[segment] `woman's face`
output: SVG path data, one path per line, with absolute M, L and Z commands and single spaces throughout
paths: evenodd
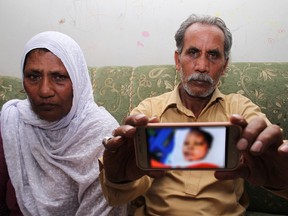
M 24 88 L 27 94 L 31 104 L 33 110 L 38 116 L 41 119 L 51 122 L 59 120 L 69 113 L 72 105 L 73 95 L 72 83 L 68 73 L 61 60 L 56 56 L 52 52 L 40 49 L 36 49 L 28 53 L 25 60 L 23 82 Z
M 204 135 L 199 132 L 189 132 L 186 137 L 184 141 L 183 148 L 183 153 L 185 160 L 190 161 L 199 160 L 204 158 L 208 152 L 209 148 L 209 146 L 204 136 Z

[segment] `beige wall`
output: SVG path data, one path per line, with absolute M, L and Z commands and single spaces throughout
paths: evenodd
M 86 57 L 88 65 L 93 66 L 116 65 L 128 65 L 132 66 L 150 64 L 173 64 L 173 54 L 175 47 L 174 34 L 182 21 L 191 13 L 204 13 L 222 17 L 230 28 L 234 37 L 234 42 L 232 50 L 232 61 L 288 61 L 288 21 L 287 17 L 288 5 L 287 0 L 280 0 L 274 1 L 266 0 L 145 0 L 24 0 L 0 0 L 0 75 L 13 75 L 20 76 L 19 66 L 23 46 L 30 37 L 39 32 L 49 30 L 56 30 L 67 34 L 74 38 L 81 46 Z

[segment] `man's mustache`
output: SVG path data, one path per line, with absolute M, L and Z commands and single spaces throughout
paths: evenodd
M 191 74 L 188 78 L 188 82 L 193 81 L 197 81 L 210 82 L 208 83 L 213 84 L 214 80 L 207 74 L 203 73 L 194 73 L 196 74 Z

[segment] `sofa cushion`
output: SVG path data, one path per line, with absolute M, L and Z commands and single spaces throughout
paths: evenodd
M 132 67 L 112 67 L 114 66 L 108 67 L 102 67 L 98 68 L 92 67 L 88 68 L 90 75 L 93 88 L 94 92 L 94 98 L 99 106 L 104 106 L 116 119 L 120 124 L 125 117 L 129 114 L 129 101 L 130 101 L 129 97 L 130 79 L 133 69 Z
M 245 185 L 245 189 L 247 192 L 249 197 L 250 203 L 248 207 L 248 212 L 254 212 L 254 213 L 250 215 L 259 215 L 261 212 L 264 216 L 265 214 L 263 213 L 268 213 L 272 215 L 279 214 L 284 215 L 288 215 L 288 201 L 281 197 L 277 196 L 270 192 L 260 187 L 252 185 L 252 184 L 246 182 Z M 255 213 L 258 212 L 258 214 Z
M 22 99 L 26 98 L 26 95 L 23 88 L 22 83 L 20 78 L 8 76 L 1 76 L 0 79 L 0 108 L 6 102 L 12 99 Z
M 149 66 L 140 66 L 135 68 L 132 75 L 131 84 L 131 108 L 136 107 L 140 102 L 146 98 L 156 96 L 169 91 L 173 90 L 175 86 L 178 82 L 178 75 L 173 65 L 153 65 Z
M 234 63 L 229 65 L 228 69 L 224 77 L 222 77 L 220 84 L 220 90 L 224 93 L 230 93 L 235 92 L 244 95 L 250 99 L 261 108 L 262 112 L 264 112 L 272 123 L 278 125 L 283 128 L 284 139 L 288 139 L 288 131 L 287 112 L 288 98 L 286 93 L 288 90 L 288 67 L 287 63 Z

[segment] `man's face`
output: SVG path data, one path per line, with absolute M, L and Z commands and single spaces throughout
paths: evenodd
M 203 134 L 196 132 L 192 132 L 188 133 L 184 141 L 183 147 L 182 149 L 185 160 L 189 161 L 193 161 L 202 159 L 207 155 L 209 148 L 209 146 Z
M 70 79 L 69 75 L 61 60 L 51 52 L 46 52 L 42 50 L 34 50 L 26 56 L 26 61 L 24 69 L 24 76 L 23 80 L 24 88 L 27 94 L 31 104 L 33 111 L 37 114 L 39 118 L 50 122 L 59 120 L 63 117 L 68 114 L 71 108 L 72 104 L 73 96 L 72 83 Z
M 218 27 L 210 25 L 206 25 L 198 23 L 195 23 L 188 28 L 185 33 L 183 49 L 180 55 L 176 50 L 175 55 L 176 70 L 180 71 L 180 75 L 183 86 L 185 90 L 190 96 L 201 97 L 206 97 L 210 95 L 215 89 L 218 82 L 222 74 L 223 75 L 227 65 L 228 60 L 224 56 L 224 35 L 222 31 Z

